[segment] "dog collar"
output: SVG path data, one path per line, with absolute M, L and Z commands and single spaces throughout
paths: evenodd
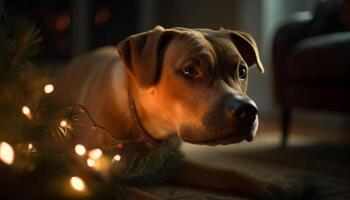
M 154 146 L 156 146 L 163 142 L 161 141 L 163 140 L 158 140 L 152 137 L 143 126 L 141 123 L 141 122 L 137 113 L 136 107 L 132 96 L 129 91 L 129 105 L 132 119 L 135 126 L 135 129 L 140 137 L 141 140 L 145 142 Z

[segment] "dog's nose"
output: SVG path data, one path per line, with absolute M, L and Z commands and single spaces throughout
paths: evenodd
M 257 108 L 254 106 L 248 103 L 247 103 L 240 106 L 235 110 L 233 111 L 235 116 L 240 120 L 249 123 L 251 123 L 255 121 L 257 113 Z
M 255 121 L 258 111 L 256 105 L 255 107 L 255 103 L 250 100 L 251 101 L 234 100 L 236 101 L 231 101 L 228 107 L 229 112 L 229 118 L 233 119 L 234 120 L 238 120 L 243 123 L 252 123 Z

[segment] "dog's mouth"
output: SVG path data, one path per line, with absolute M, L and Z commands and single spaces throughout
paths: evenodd
M 218 145 L 227 145 L 237 143 L 239 143 L 243 141 L 252 142 L 254 139 L 254 133 L 253 132 L 242 134 L 222 134 L 227 136 L 219 138 L 205 140 L 199 141 L 197 141 L 192 138 L 185 135 L 186 136 L 181 136 L 184 141 L 189 142 L 194 144 L 205 145 L 213 146 Z
M 257 131 L 258 126 L 258 122 L 256 119 L 253 124 L 241 124 L 231 127 L 225 127 L 215 130 L 211 130 L 200 128 L 186 124 L 182 125 L 179 130 L 179 135 L 183 141 L 188 142 L 193 144 L 206 145 L 214 146 L 215 145 L 226 145 L 230 144 L 239 143 L 243 141 L 252 142 Z
M 249 142 L 253 141 L 253 138 L 239 137 L 235 137 L 227 139 L 212 141 L 208 141 L 201 144 L 203 144 L 211 146 L 220 145 L 227 145 L 237 143 L 239 143 L 245 140 Z

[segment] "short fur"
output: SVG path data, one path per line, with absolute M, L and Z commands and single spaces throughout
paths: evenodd
M 239 78 L 239 70 L 256 65 L 263 73 L 263 68 L 254 39 L 247 33 L 222 29 L 218 30 L 177 28 L 168 29 L 158 26 L 152 30 L 131 36 L 119 43 L 117 47 L 105 47 L 77 58 L 66 68 L 57 74 L 55 95 L 56 100 L 65 103 L 80 103 L 87 107 L 97 122 L 121 139 L 138 137 L 139 133 L 135 129 L 135 122 L 130 115 L 129 98 L 133 98 L 139 119 L 147 132 L 156 140 L 165 140 L 173 135 L 187 142 L 212 145 L 236 143 L 245 140 L 251 141 L 254 137 L 258 126 L 258 121 L 255 103 L 246 95 L 247 85 L 247 78 Z M 175 174 L 172 182 L 179 185 L 228 194 L 236 196 L 273 198 L 283 190 L 278 186 L 229 170 L 203 166 L 184 160 L 180 168 Z M 78 140 L 82 143 L 89 146 L 98 146 L 111 140 L 103 134 L 93 134 L 90 128 L 82 129 Z M 130 198 L 141 199 L 158 199 L 142 192 L 133 192 Z M 196 68 L 196 76 L 190 79 L 184 76 L 187 67 Z M 239 109 L 244 105 L 248 105 L 251 111 Z

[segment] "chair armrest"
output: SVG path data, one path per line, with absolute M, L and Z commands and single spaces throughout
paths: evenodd
M 330 81 L 348 81 L 350 77 L 350 32 L 339 32 L 337 33 L 326 34 L 305 39 L 294 46 L 289 55 L 287 62 L 288 64 L 285 70 L 294 79 L 306 81 L 312 81 L 315 79 L 322 79 Z
M 295 14 L 281 25 L 277 30 L 273 40 L 273 60 L 274 66 L 279 66 L 285 61 L 286 55 L 293 46 L 301 40 L 307 37 L 308 35 L 306 31 L 312 19 L 312 13 L 307 11 L 305 12 L 299 12 Z

